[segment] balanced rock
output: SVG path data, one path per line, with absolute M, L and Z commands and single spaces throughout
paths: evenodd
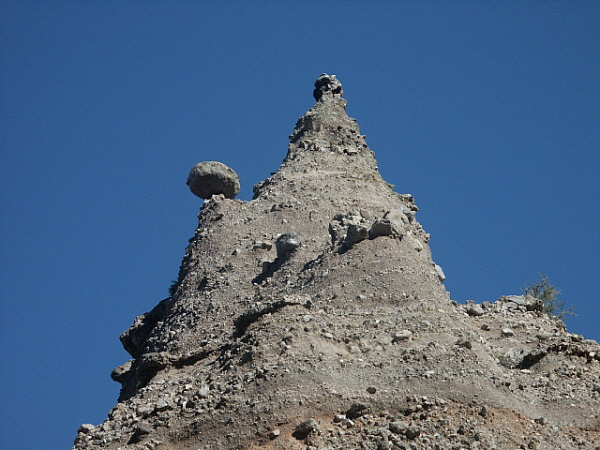
M 240 189 L 239 178 L 235 171 L 226 165 L 216 161 L 208 161 L 196 164 L 191 170 L 187 180 L 187 184 L 190 188 L 191 192 L 197 196 L 204 199 L 209 199 L 214 195 L 223 194 L 226 198 L 233 199 L 238 194 Z
M 315 100 L 319 101 L 324 96 L 343 96 L 342 84 L 337 80 L 336 75 L 322 74 L 314 83 L 315 88 L 313 94 Z

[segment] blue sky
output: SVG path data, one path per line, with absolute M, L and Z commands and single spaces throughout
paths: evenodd
M 430 234 L 434 260 L 443 267 L 452 299 L 486 301 L 516 293 L 544 272 L 579 315 L 566 319 L 569 330 L 600 341 L 599 263 L 600 181 L 600 2 L 416 2 L 349 1 L 291 2 L 134 2 L 0 1 L 0 247 L 2 412 L 0 418 L 0 447 L 15 449 L 69 448 L 81 423 L 99 424 L 116 402 L 119 386 L 108 378 L 111 370 L 128 359 L 117 338 L 132 322 L 166 296 L 194 230 L 201 201 L 184 185 L 190 167 L 201 160 L 218 160 L 236 169 L 242 182 L 241 199 L 250 201 L 253 185 L 270 175 L 283 160 L 296 119 L 312 106 L 312 83 L 323 72 L 336 74 L 343 84 L 350 117 L 356 118 L 379 162 L 381 174 L 401 193 L 413 193 L 421 210 L 416 217 Z

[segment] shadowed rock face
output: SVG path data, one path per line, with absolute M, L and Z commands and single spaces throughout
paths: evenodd
M 82 426 L 74 448 L 282 448 L 410 448 L 494 448 L 580 448 L 598 441 L 596 414 L 600 401 L 598 344 L 567 333 L 561 323 L 542 315 L 533 299 L 508 297 L 482 305 L 459 305 L 451 301 L 441 282 L 445 277 L 430 255 L 428 236 L 416 219 L 417 208 L 411 195 L 395 193 L 378 172 L 375 157 L 355 121 L 346 115 L 341 83 L 333 76 L 322 74 L 315 83 L 315 106 L 299 119 L 290 140 L 287 155 L 278 171 L 255 187 L 253 201 L 241 202 L 220 194 L 208 197 L 200 212 L 198 226 L 187 249 L 171 297 L 160 302 L 155 309 L 139 317 L 120 339 L 133 359 L 113 371 L 113 378 L 122 384 L 121 398 L 102 427 Z M 577 427 L 576 437 L 565 426 Z

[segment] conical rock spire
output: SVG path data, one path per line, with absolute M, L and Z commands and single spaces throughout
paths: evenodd
M 323 75 L 315 82 L 317 102 L 297 123 L 284 161 L 276 173 L 255 187 L 255 197 L 250 203 L 214 196 L 205 202 L 199 217 L 199 225 L 187 249 L 177 281 L 172 288 L 172 298 L 161 303 L 160 313 L 141 317 L 120 339 L 135 359 L 115 371 L 113 377 L 123 384 L 122 400 L 133 396 L 160 371 L 168 367 L 203 358 L 225 345 L 237 331 L 236 321 L 255 302 L 292 296 L 314 296 L 340 308 L 361 308 L 372 304 L 448 301 L 427 244 L 429 237 L 415 218 L 416 208 L 411 195 L 399 195 L 380 177 L 373 152 L 369 149 L 355 121 L 347 116 L 340 82 L 333 76 Z M 368 280 L 372 253 L 379 253 L 377 264 L 381 273 L 371 285 L 355 285 L 347 279 L 360 272 Z M 284 236 L 293 236 L 294 252 L 281 252 L 279 242 Z M 339 263 L 348 266 L 349 271 L 330 270 Z M 211 342 L 205 346 L 198 346 L 198 342 Z M 358 295 L 362 303 L 353 303 Z M 314 282 L 327 274 L 321 283 Z
M 301 158 L 296 165 L 304 168 L 311 167 L 311 153 L 323 153 L 323 158 L 316 158 L 312 154 L 312 160 L 318 159 L 322 170 L 369 170 L 373 172 L 373 176 L 378 176 L 377 165 L 374 155 L 369 149 L 356 121 L 348 116 L 346 112 L 347 101 L 342 97 L 343 93 L 341 84 L 334 75 L 322 74 L 315 83 L 314 97 L 318 101 L 306 114 L 298 119 L 293 133 L 290 137 L 290 143 L 285 163 L 298 158 L 303 154 L 309 158 Z M 332 158 L 336 155 L 354 158 Z
M 600 372 L 600 348 L 564 331 L 557 322 L 541 313 L 535 301 L 507 297 L 481 307 L 453 303 L 441 282 L 444 275 L 432 260 L 427 235 L 416 219 L 417 208 L 411 195 L 397 193 L 380 177 L 373 152 L 368 147 L 355 121 L 347 116 L 341 85 L 335 76 L 321 75 L 315 84 L 316 103 L 297 123 L 284 160 L 278 171 L 256 186 L 253 201 L 243 202 L 215 194 L 205 201 L 170 296 L 152 310 L 138 317 L 120 339 L 133 359 L 114 370 L 112 377 L 123 385 L 119 402 L 102 426 L 82 425 L 74 448 L 132 449 L 232 449 L 381 448 L 417 446 L 421 448 L 453 448 L 477 441 L 480 448 L 518 448 L 535 442 L 523 442 L 523 436 L 538 436 L 547 448 L 580 448 L 600 439 L 589 411 L 598 411 L 600 401 L 590 393 Z M 557 388 L 547 373 L 563 375 L 579 358 L 589 365 Z M 571 442 L 572 429 L 583 444 Z M 563 426 L 578 427 L 557 431 Z

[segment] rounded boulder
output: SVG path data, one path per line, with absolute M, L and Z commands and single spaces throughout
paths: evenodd
M 238 194 L 240 189 L 239 178 L 235 171 L 226 165 L 216 161 L 209 161 L 196 164 L 191 170 L 186 183 L 189 187 L 192 193 L 201 198 L 205 199 L 209 199 L 214 195 L 223 194 L 226 198 L 233 199 Z

